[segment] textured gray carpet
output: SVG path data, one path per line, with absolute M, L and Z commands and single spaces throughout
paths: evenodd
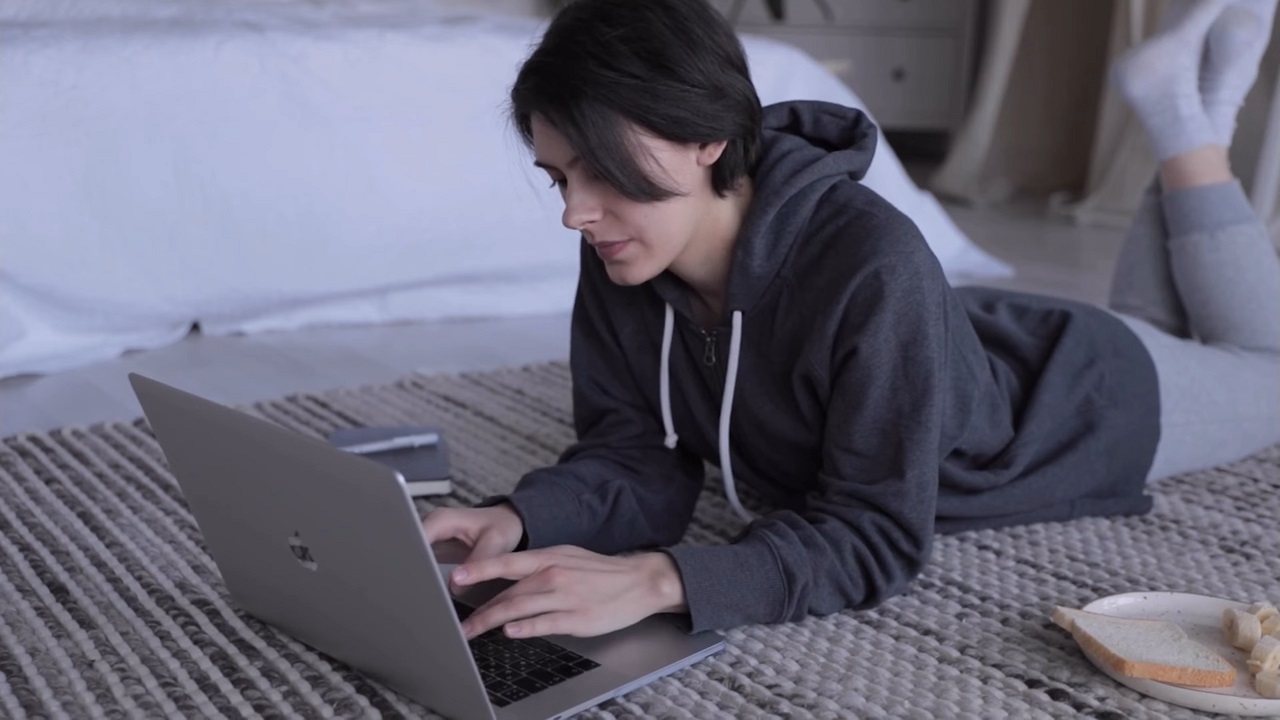
M 1118 686 L 1090 666 L 1067 635 L 1047 621 L 1052 604 L 1081 605 L 1102 595 L 1137 590 L 1181 590 L 1243 599 L 1280 598 L 1280 451 L 1274 449 L 1229 467 L 1165 481 L 1154 488 L 1156 510 L 1146 517 L 1049 524 L 939 538 L 931 567 L 905 594 L 874 611 L 847 612 L 794 625 L 749 627 L 728 632 L 728 651 L 593 711 L 597 717 L 797 717 L 1024 718 L 1077 716 L 1113 719 L 1197 716 Z M 0 717 L 351 717 L 428 715 L 424 709 L 302 646 L 231 606 L 157 445 L 141 421 L 6 438 L 0 455 Z M 323 434 L 345 425 L 439 423 L 452 440 L 458 489 L 451 502 L 464 504 L 509 487 L 524 470 L 551 461 L 571 439 L 568 370 L 555 364 L 500 372 L 446 377 L 411 377 L 395 385 L 284 399 L 255 406 L 256 414 L 306 433 Z M 722 542 L 739 527 L 713 483 L 709 482 L 687 542 Z

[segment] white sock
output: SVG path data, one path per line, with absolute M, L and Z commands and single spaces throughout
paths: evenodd
M 1166 28 L 1127 53 L 1116 62 L 1112 70 L 1114 81 L 1144 126 L 1158 158 L 1163 160 L 1190 150 L 1219 142 L 1201 100 L 1200 83 L 1201 61 L 1209 30 L 1230 0 L 1200 0 L 1189 7 Z
M 1235 132 L 1237 114 L 1257 77 L 1260 62 L 1270 39 L 1277 0 L 1233 0 L 1212 26 L 1207 36 L 1205 56 L 1201 70 L 1200 86 L 1203 102 L 1218 143 L 1228 147 Z

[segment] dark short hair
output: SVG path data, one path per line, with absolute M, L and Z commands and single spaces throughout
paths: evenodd
M 727 21 L 705 0 L 573 0 L 555 16 L 540 42 L 522 66 L 511 91 L 511 116 L 525 144 L 532 146 L 531 118 L 540 115 L 563 135 L 589 168 L 624 196 L 642 202 L 664 200 L 679 193 L 648 176 L 638 161 L 634 141 L 626 130 L 628 122 L 670 142 L 691 143 L 728 142 L 712 171 L 713 190 L 722 198 L 754 170 L 760 153 L 761 105 L 750 76 L 743 47 Z

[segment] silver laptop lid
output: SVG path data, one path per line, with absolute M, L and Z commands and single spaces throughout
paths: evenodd
M 416 513 L 397 472 L 376 462 L 337 451 L 325 443 L 132 373 L 130 380 L 233 599 L 248 612 L 452 718 L 490 718 L 494 716 L 434 558 L 422 534 Z

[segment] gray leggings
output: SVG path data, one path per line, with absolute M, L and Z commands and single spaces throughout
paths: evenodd
M 1280 262 L 1266 228 L 1253 211 L 1238 181 L 1161 193 L 1154 183 L 1145 195 L 1120 254 L 1114 274 L 1109 306 L 1140 338 L 1155 362 L 1161 402 L 1161 435 L 1148 480 L 1227 463 L 1280 441 Z

